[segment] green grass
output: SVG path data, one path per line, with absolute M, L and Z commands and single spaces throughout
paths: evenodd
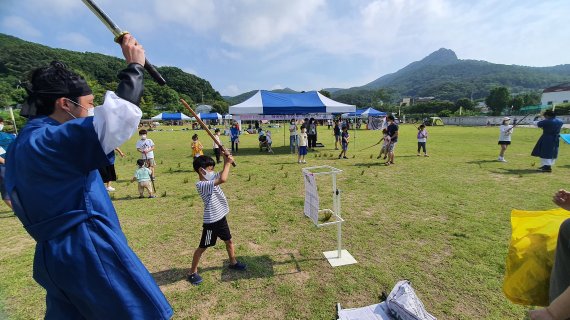
M 138 155 L 134 149 L 135 137 L 121 148 L 128 156 L 116 162 L 119 181 L 115 183 L 114 203 L 130 245 L 152 273 L 175 310 L 175 319 L 332 319 L 335 315 L 335 303 L 340 302 L 345 307 L 356 307 L 376 303 L 382 290 L 389 291 L 399 279 L 409 279 L 428 310 L 440 319 L 524 319 L 527 308 L 507 302 L 501 290 L 510 231 L 510 209 L 541 210 L 555 207 L 551 200 L 554 191 L 568 186 L 570 178 L 569 146 L 561 145 L 560 156 L 552 174 L 537 173 L 538 159 L 530 156 L 530 152 L 541 132 L 537 129 L 517 128 L 506 154 L 507 163 L 496 163 L 498 128 L 429 127 L 428 158 L 416 156 L 415 128 L 403 124 L 394 165 L 387 167 L 376 159 L 377 148 L 359 151 L 377 141 L 380 132 L 363 130 L 353 133 L 347 160 L 338 160 L 333 144 L 332 131 L 319 127 L 319 141 L 326 146 L 307 156 L 308 166 L 330 165 L 343 170 L 337 185 L 342 190 L 343 244 L 359 263 L 332 269 L 321 252 L 336 249 L 336 231 L 335 227 L 317 228 L 303 215 L 304 191 L 300 165 L 283 144 L 283 131 L 272 128 L 275 154 L 258 153 L 256 135 L 242 135 L 240 153 L 236 155 L 237 167 L 232 169 L 228 183 L 222 185 L 232 210 L 228 217 L 239 259 L 249 265 L 246 273 L 230 272 L 223 243 L 206 251 L 200 264 L 203 284 L 195 288 L 184 280 L 200 238 L 203 204 L 194 187 L 196 176 L 191 167 L 190 137 L 193 132 L 181 131 L 150 132 L 148 136 L 156 142 L 158 199 L 137 199 L 136 183 L 129 183 Z M 34 243 L 14 217 L 4 208 L 0 214 L 2 245 L 0 249 L 0 306 L 10 319 L 42 318 L 44 310 L 44 291 L 31 278 Z M 319 180 L 320 192 L 328 192 L 331 182 Z M 205 133 L 200 131 L 200 140 L 209 148 Z M 329 205 L 328 196 L 322 196 L 325 205 Z

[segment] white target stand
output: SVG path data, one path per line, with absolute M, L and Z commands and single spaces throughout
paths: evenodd
M 347 250 L 342 250 L 342 223 L 346 221 L 341 218 L 340 191 L 337 187 L 337 174 L 341 174 L 342 170 L 329 166 L 316 166 L 302 169 L 305 186 L 305 193 L 304 212 L 306 216 L 310 218 L 317 227 L 321 227 L 333 225 L 337 225 L 337 250 L 322 252 L 332 266 L 333 267 L 358 263 Z M 332 179 L 332 209 L 321 209 L 315 176 L 319 175 L 329 175 Z M 321 222 L 318 215 L 326 215 L 328 213 L 331 219 Z

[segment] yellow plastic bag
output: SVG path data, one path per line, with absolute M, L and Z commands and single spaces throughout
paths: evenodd
M 562 222 L 570 217 L 570 212 L 562 209 L 555 209 L 546 211 L 532 211 L 512 210 L 511 215 L 512 235 L 508 252 L 503 290 L 506 297 L 514 303 L 524 305 L 545 306 L 549 305 L 549 288 L 550 274 L 553 266 L 559 228 Z

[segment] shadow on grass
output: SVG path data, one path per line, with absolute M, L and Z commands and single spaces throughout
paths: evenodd
M 506 174 L 517 175 L 521 176 L 524 174 L 535 174 L 544 173 L 535 169 L 511 169 L 503 168 L 499 168 L 497 169 L 501 171 L 490 171 L 493 173 L 502 174 Z
M 252 256 L 239 256 L 238 260 L 247 265 L 246 271 L 238 271 L 229 269 L 228 261 L 224 262 L 223 266 L 210 267 L 204 268 L 199 268 L 199 273 L 215 270 L 222 270 L 221 277 L 221 282 L 228 282 L 245 279 L 267 278 L 297 273 L 302 272 L 299 262 L 309 260 L 319 260 L 317 259 L 309 259 L 297 260 L 292 253 L 284 255 L 288 259 L 281 261 L 275 261 L 270 255 Z M 185 279 L 191 269 L 188 268 L 173 268 L 153 273 L 151 273 L 158 285 L 165 285 L 177 282 Z M 275 267 L 283 265 L 290 265 L 285 271 L 276 272 Z
M 355 163 L 354 166 L 369 167 L 376 166 L 383 167 L 387 167 L 385 163 L 386 162 L 370 162 L 368 163 Z
M 9 218 L 16 218 L 16 217 L 13 211 L 3 211 L 1 212 L 0 213 L 0 219 Z
M 468 164 L 474 164 L 478 165 L 480 169 L 483 169 L 483 164 L 492 163 L 500 163 L 496 160 L 476 160 L 472 161 L 465 162 Z
M 482 165 L 482 164 L 491 163 L 496 163 L 499 161 L 495 160 L 475 160 L 473 161 L 469 161 L 465 163 L 470 164 L 475 164 L 479 166 L 481 169 Z
M 194 173 L 196 172 L 192 169 L 186 169 L 178 168 L 176 169 L 169 169 L 162 172 L 164 174 L 184 173 Z
M 149 200 L 148 196 L 143 197 L 145 198 L 139 198 L 138 196 L 134 196 L 126 195 L 128 196 L 120 197 L 111 197 L 111 200 L 116 201 L 133 200 L 141 200 L 139 201 Z

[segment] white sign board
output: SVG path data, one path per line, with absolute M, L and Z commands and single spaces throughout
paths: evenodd
M 318 223 L 319 199 L 315 177 L 312 173 L 304 172 L 305 188 L 305 196 L 304 211 L 305 215 L 311 219 L 316 226 Z

